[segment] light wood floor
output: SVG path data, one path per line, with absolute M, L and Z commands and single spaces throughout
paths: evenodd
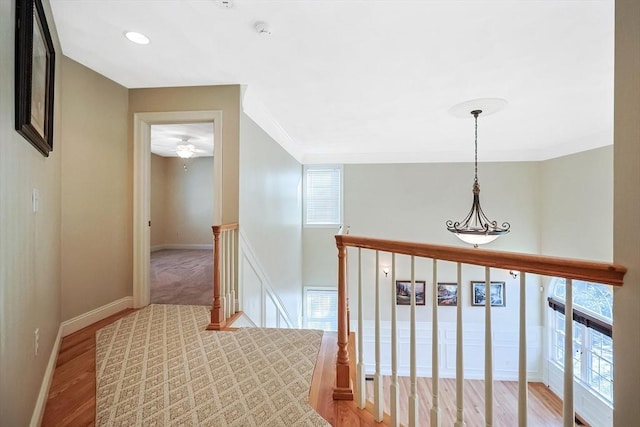
M 42 426 L 93 426 L 95 422 L 95 334 L 97 330 L 131 313 L 134 309 L 128 309 L 63 338 L 43 418 Z M 353 401 L 333 401 L 332 396 L 332 388 L 335 374 L 336 340 L 336 333 L 325 333 L 314 374 L 310 396 L 310 403 L 320 414 L 335 427 L 366 427 L 379 425 L 368 412 L 358 409 Z M 559 425 L 561 403 L 559 399 L 552 394 L 542 385 L 531 384 L 530 389 L 530 425 L 539 426 L 552 426 Z M 477 425 L 475 421 L 482 423 L 483 401 L 482 382 L 465 381 L 465 398 L 468 405 L 466 421 L 469 427 Z M 502 402 L 500 406 L 505 412 L 504 418 L 510 422 L 496 425 L 514 425 L 515 416 L 515 404 L 517 392 L 517 388 L 508 384 L 503 389 L 494 386 L 496 401 Z M 455 383 L 452 387 L 445 382 L 440 386 L 442 399 L 447 401 L 448 387 L 455 391 Z M 430 385 L 426 382 L 419 386 L 425 389 L 423 396 L 430 396 Z M 421 410 L 425 410 L 431 399 L 421 402 Z M 443 426 L 451 425 L 444 416 L 447 411 L 443 410 Z M 421 413 L 421 425 L 429 425 Z M 495 411 L 497 420 L 499 411 L 497 405 Z M 351 355 L 355 353 L 351 347 Z M 540 403 L 534 403 L 538 399 Z
M 95 334 L 97 330 L 131 313 L 136 310 L 128 309 L 87 327 L 64 338 L 61 345 L 43 418 L 42 426 L 95 426 L 96 396 L 96 385 Z
M 528 424 L 532 426 L 549 427 L 562 426 L 562 401 L 556 396 L 542 383 L 529 383 L 528 390 Z M 511 427 L 517 424 L 518 416 L 517 411 L 518 383 L 509 381 L 494 381 L 494 427 Z M 485 423 L 484 415 L 485 411 L 484 400 L 484 380 L 464 380 L 464 420 L 467 427 L 483 427 Z M 456 379 L 440 379 L 439 386 L 439 404 L 441 412 L 441 422 L 443 426 L 453 426 L 456 419 Z M 419 398 L 418 425 L 430 425 L 430 413 L 432 398 L 432 382 L 430 378 L 417 378 L 417 391 Z M 408 397 L 410 393 L 410 377 L 399 377 L 399 390 L 400 422 L 408 426 Z M 390 377 L 384 377 L 385 412 L 390 413 L 389 394 Z M 370 401 L 374 400 L 373 381 L 367 381 L 367 396 Z

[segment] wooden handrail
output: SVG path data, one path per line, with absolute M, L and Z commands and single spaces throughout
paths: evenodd
M 212 226 L 212 229 L 215 236 L 216 233 L 220 234 L 220 232 L 238 229 L 239 224 L 237 223 L 227 223 L 229 224 L 216 225 Z
M 621 265 L 574 259 L 479 249 L 464 248 L 458 247 L 353 236 L 341 233 L 335 236 L 338 253 L 338 346 L 336 365 L 336 381 L 333 394 L 334 400 L 353 400 L 353 386 L 350 376 L 350 355 L 347 347 L 349 330 L 347 277 L 347 248 L 352 247 L 453 262 L 458 263 L 458 270 L 462 264 L 467 264 L 543 275 L 568 279 L 574 279 L 618 286 L 623 285 L 623 279 L 627 269 Z M 487 282 L 490 270 L 486 268 Z
M 567 258 L 561 258 L 546 256 L 479 249 L 389 240 L 348 235 L 335 235 L 337 247 L 356 247 L 421 257 L 503 269 L 573 279 L 617 286 L 623 285 L 623 278 L 627 269 L 621 265 Z
M 228 223 L 230 224 L 214 225 L 212 228 L 214 239 L 213 264 L 213 297 L 211 313 L 211 323 L 207 326 L 206 330 L 223 330 L 226 324 L 226 317 L 227 317 L 222 304 L 221 291 L 221 273 L 220 262 L 221 258 L 220 245 L 220 236 L 224 231 L 238 230 L 238 223 Z

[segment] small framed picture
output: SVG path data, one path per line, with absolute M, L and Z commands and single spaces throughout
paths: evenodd
M 396 305 L 411 305 L 411 280 L 396 280 Z M 425 296 L 425 281 L 415 281 L 416 299 L 416 305 L 426 305 Z
M 506 307 L 505 282 L 495 282 L 491 281 L 490 292 L 491 306 L 500 307 Z M 472 306 L 484 306 L 486 303 L 486 289 L 485 282 L 473 281 L 471 283 L 471 296 Z
M 457 306 L 457 296 L 458 288 L 457 283 L 437 283 L 437 299 L 438 306 Z

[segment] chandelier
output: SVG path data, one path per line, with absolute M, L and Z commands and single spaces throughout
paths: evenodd
M 487 218 L 480 205 L 480 187 L 478 182 L 477 141 L 478 117 L 482 112 L 482 110 L 474 110 L 470 112 L 474 116 L 475 122 L 475 174 L 473 188 L 473 203 L 470 211 L 464 219 L 458 222 L 448 220 L 446 223 L 447 229 L 463 241 L 477 247 L 481 244 L 485 244 L 491 242 L 500 236 L 510 231 L 510 224 L 504 221 L 500 227 L 496 221 L 492 221 Z

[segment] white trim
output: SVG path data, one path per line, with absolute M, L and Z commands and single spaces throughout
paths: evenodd
M 214 122 L 214 216 L 212 220 L 212 225 L 221 223 L 222 217 L 222 194 L 223 184 L 222 180 L 223 114 L 221 110 L 209 111 L 155 112 L 134 113 L 134 123 L 133 148 L 134 152 L 133 173 L 134 188 L 133 189 L 133 305 L 137 308 L 150 304 L 149 270 L 150 266 L 150 233 L 148 224 L 150 216 L 150 126 L 154 124 L 209 122 Z
M 257 327 L 257 326 L 247 315 L 243 313 L 243 314 L 227 325 L 227 327 L 232 327 L 236 328 L 245 327 Z
M 150 252 L 154 252 L 162 250 L 170 250 L 168 249 L 175 250 L 213 250 L 213 244 L 162 244 L 160 245 L 155 245 L 150 247 Z
M 255 94 L 256 90 L 244 85 L 241 86 L 242 94 L 242 111 L 256 123 L 286 151 L 298 162 L 302 163 L 303 152 L 287 132 L 274 117 L 272 113 L 268 110 Z
M 62 336 L 65 337 L 81 329 L 106 318 L 123 310 L 133 307 L 133 296 L 127 296 L 95 309 L 65 321 L 61 323 Z
M 261 312 L 260 326 L 264 326 L 265 322 L 266 302 L 269 296 L 278 310 L 280 318 L 284 320 L 288 328 L 294 328 L 293 323 L 289 314 L 282 302 L 274 290 L 268 277 L 257 258 L 250 244 L 241 229 L 239 229 L 239 257 L 242 262 L 246 261 L 256 274 L 260 280 L 262 285 L 261 308 Z M 244 268 L 239 268 L 239 275 L 238 279 L 239 285 L 239 300 L 243 302 L 242 269 Z M 255 319 L 251 319 L 254 323 Z
M 46 405 L 46 403 L 48 396 L 49 390 L 55 369 L 60 346 L 62 339 L 63 326 L 60 324 L 49 359 L 44 375 L 36 403 L 29 426 L 34 427 L 40 426 Z

